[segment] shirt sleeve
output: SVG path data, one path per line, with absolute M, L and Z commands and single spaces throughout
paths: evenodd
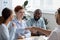
M 31 32 L 29 30 L 25 30 L 25 33 L 24 34 L 26 38 L 30 37 L 31 36 Z
M 25 30 L 24 34 L 26 38 L 31 36 L 31 34 L 30 30 Z M 27 27 L 26 22 L 24 24 L 26 25 L 24 25 L 26 29 Z
M 46 26 L 44 20 L 42 18 L 42 24 L 41 24 L 43 29 L 47 30 L 46 29 Z
M 9 40 L 9 33 L 10 32 L 6 31 L 6 29 L 2 27 L 1 29 L 2 31 L 2 38 L 5 40 Z
M 57 33 L 56 32 L 52 32 L 49 37 L 48 40 L 58 40 L 57 35 Z
M 27 27 L 30 27 L 31 25 L 31 20 L 28 20 L 26 23 Z

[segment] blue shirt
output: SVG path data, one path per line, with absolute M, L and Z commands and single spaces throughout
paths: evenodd
M 36 27 L 37 27 L 41 28 L 46 29 L 46 26 L 43 18 L 42 17 L 37 21 L 36 22 L 34 18 L 33 18 L 29 20 L 26 22 L 28 27 L 33 27 L 31 26 Z
M 26 22 L 22 20 L 22 22 L 18 21 L 16 17 L 13 21 L 16 25 L 17 26 L 15 38 L 17 39 L 17 37 L 21 36 L 30 37 L 31 36 L 31 32 L 29 30 L 25 30 L 26 27 L 27 29 Z
M 8 30 L 8 28 L 5 24 L 1 24 L 0 27 L 0 40 L 13 40 L 14 38 L 13 37 L 15 33 L 15 31 L 16 31 L 14 27 L 13 26 L 10 31 L 10 27 Z

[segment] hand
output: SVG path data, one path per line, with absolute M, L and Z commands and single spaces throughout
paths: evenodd
M 16 25 L 13 21 L 12 26 L 15 27 L 16 27 Z
M 33 33 L 36 33 L 38 31 L 34 28 L 36 27 L 32 27 L 30 31 Z
M 23 39 L 25 37 L 19 36 L 18 39 Z

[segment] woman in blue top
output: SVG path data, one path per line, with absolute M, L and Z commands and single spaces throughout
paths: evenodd
M 7 26 L 12 19 L 13 17 L 12 10 L 8 9 L 9 8 L 4 8 L 2 12 L 2 16 L 0 20 L 0 40 L 13 40 L 15 38 L 13 37 L 15 33 L 15 28 L 16 28 L 14 23 L 12 23 L 12 27 L 13 26 L 11 29 L 7 27 Z M 12 29 L 13 29 L 13 30 L 12 31 Z
M 17 27 L 16 32 L 16 39 L 19 38 L 21 38 L 30 37 L 31 35 L 30 31 L 25 29 L 26 27 L 27 29 L 26 22 L 23 20 L 22 19 L 24 15 L 24 11 L 25 12 L 23 7 L 21 6 L 16 6 L 14 10 L 16 15 L 16 19 L 15 17 L 13 21 L 15 23 Z

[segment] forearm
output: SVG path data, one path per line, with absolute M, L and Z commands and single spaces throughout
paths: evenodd
M 42 28 L 37 28 L 38 31 L 46 35 L 47 36 L 49 36 L 51 32 L 52 31 L 41 29 Z
M 33 28 L 26 28 L 26 30 L 30 30 L 31 33 L 36 33 L 38 31 L 36 30 L 32 27 Z

